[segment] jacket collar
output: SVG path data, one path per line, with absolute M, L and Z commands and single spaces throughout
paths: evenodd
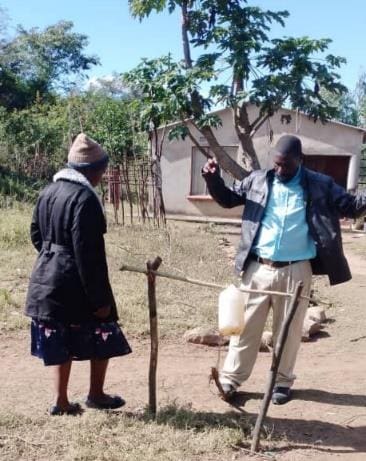
M 76 170 L 71 168 L 63 168 L 53 176 L 53 182 L 56 182 L 60 180 L 68 181 L 82 185 L 86 187 L 94 194 L 98 201 L 104 213 L 103 206 L 101 202 L 100 197 L 96 194 L 95 190 L 91 184 L 83 174 Z
M 300 177 L 300 183 L 303 188 L 304 192 L 305 199 L 307 200 L 309 196 L 309 176 L 308 172 L 309 170 L 302 165 L 301 164 Z M 271 190 L 275 173 L 274 169 L 269 169 L 271 170 L 266 170 L 266 177 L 269 190 L 270 191 Z

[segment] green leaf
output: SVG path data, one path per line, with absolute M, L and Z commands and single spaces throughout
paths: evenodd
M 189 132 L 188 128 L 184 125 L 177 125 L 171 129 L 168 134 L 168 139 L 170 140 L 181 139 L 183 140 L 188 136 Z

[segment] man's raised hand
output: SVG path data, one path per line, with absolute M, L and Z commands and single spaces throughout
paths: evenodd
M 213 174 L 217 174 L 219 170 L 219 166 L 216 160 L 210 157 L 202 169 L 203 173 L 207 174 L 208 173 Z

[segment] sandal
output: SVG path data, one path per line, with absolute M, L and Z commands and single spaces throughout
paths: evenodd
M 125 403 L 126 403 L 124 399 L 117 395 L 110 395 L 106 394 L 101 397 L 95 398 L 88 397 L 85 402 L 86 406 L 90 408 L 99 409 L 114 409 L 119 408 L 125 405 Z
M 68 408 L 65 410 L 60 407 L 61 406 L 55 405 L 51 406 L 49 413 L 51 416 L 70 415 L 74 416 L 82 413 L 82 409 L 80 405 L 77 403 L 70 403 Z

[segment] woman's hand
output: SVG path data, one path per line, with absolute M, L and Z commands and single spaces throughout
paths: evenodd
M 106 306 L 100 308 L 94 312 L 94 316 L 98 318 L 99 319 L 104 319 L 108 317 L 110 315 L 111 311 L 111 307 L 110 306 Z

